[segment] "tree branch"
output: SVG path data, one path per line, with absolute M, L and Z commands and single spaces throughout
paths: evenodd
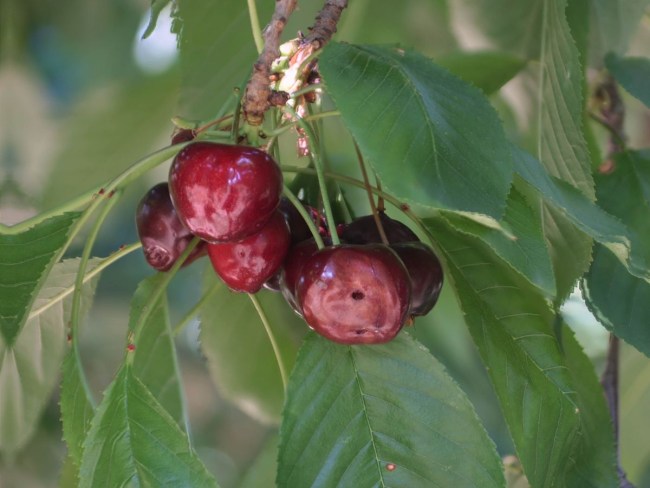
M 270 105 L 269 98 L 271 91 L 269 78 L 271 64 L 279 55 L 280 38 L 289 17 L 296 7 L 297 0 L 276 0 L 275 10 L 269 23 L 263 32 L 264 48 L 253 67 L 253 73 L 247 86 L 243 108 L 245 118 L 250 125 L 260 125 L 264 119 L 264 114 Z
M 309 35 L 305 38 L 304 43 L 312 45 L 314 50 L 324 47 L 336 31 L 338 22 L 342 12 L 347 6 L 349 0 L 326 0 L 325 4 L 316 17 L 314 25 L 310 29 Z

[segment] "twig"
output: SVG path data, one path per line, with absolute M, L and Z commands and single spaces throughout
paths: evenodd
M 342 12 L 347 6 L 349 0 L 326 0 L 325 5 L 316 17 L 314 25 L 310 29 L 310 33 L 306 37 L 302 44 L 311 44 L 314 49 L 321 49 L 331 38 L 337 29 L 337 24 L 340 18 Z
M 368 197 L 373 217 L 382 242 L 385 245 L 390 245 L 382 223 L 372 192 L 371 187 L 362 154 L 355 139 L 353 140 L 356 153 Z
M 619 396 L 618 380 L 619 372 L 619 339 L 613 334 L 611 334 L 609 344 L 606 366 L 601 379 L 602 384 L 612 420 L 614 432 L 617 455 L 617 469 L 620 488 L 634 488 L 634 485 L 628 480 L 620 462 L 619 435 L 619 404 L 618 406 Z
M 615 165 L 613 156 L 625 150 L 625 136 L 623 130 L 625 112 L 625 108 L 622 100 L 615 80 L 611 75 L 607 75 L 603 82 L 596 88 L 594 95 L 595 100 L 599 103 L 599 110 L 602 118 L 593 117 L 600 123 L 608 129 L 610 136 L 608 140 L 606 160 L 601 165 L 600 172 L 605 173 L 613 171 Z
M 269 81 L 271 63 L 279 56 L 280 38 L 289 17 L 297 5 L 297 0 L 276 0 L 275 10 L 269 23 L 263 31 L 264 47 L 253 68 L 253 73 L 246 89 L 245 98 L 243 107 L 246 120 L 250 125 L 256 126 L 262 123 L 264 114 L 269 107 L 269 96 L 271 92 Z

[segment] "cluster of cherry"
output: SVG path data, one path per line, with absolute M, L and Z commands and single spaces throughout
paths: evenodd
M 279 166 L 267 153 L 255 148 L 206 142 L 193 142 L 179 152 L 170 167 L 169 182 L 156 185 L 141 199 L 136 216 L 137 228 L 147 262 L 157 270 L 168 271 L 196 235 L 202 240 L 185 260 L 184 265 L 207 253 L 217 274 L 234 291 L 255 293 L 264 286 L 281 292 L 289 304 L 318 333 L 336 342 L 347 344 L 383 343 L 391 340 L 412 317 L 427 314 L 437 302 L 444 276 L 438 258 L 408 227 L 381 212 L 377 214 L 388 245 L 384 244 L 374 215 L 365 216 L 337 227 L 336 231 L 343 244 L 319 249 L 304 219 L 290 202 L 281 197 L 284 182 Z M 305 206 L 325 242 L 331 243 L 328 226 L 318 210 Z

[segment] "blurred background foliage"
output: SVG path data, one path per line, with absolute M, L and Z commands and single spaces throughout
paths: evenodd
M 140 39 L 150 17 L 148 0 L 0 0 L 0 221 L 9 225 L 70 199 L 106 181 L 144 155 L 169 143 L 173 116 L 199 120 L 214 116 L 244 80 L 256 55 L 244 2 L 240 0 L 177 0 L 174 16 L 164 9 L 153 36 Z M 274 486 L 276 424 L 253 408 L 239 409 L 217 388 L 198 346 L 198 323 L 192 323 L 177 340 L 195 447 L 224 488 Z M 391 0 L 354 0 L 343 17 L 338 39 L 362 43 L 395 43 L 416 48 L 431 57 L 450 60 L 460 50 L 502 46 L 526 61 L 527 46 L 507 44 L 515 18 L 499 28 L 500 42 L 481 38 L 474 29 L 469 0 L 403 0 L 397 9 Z M 502 455 L 512 454 L 513 448 L 488 378 L 467 332 L 449 286 L 432 314 L 415 322 L 414 333 L 441 360 L 468 395 Z M 104 272 L 82 339 L 82 355 L 96 398 L 108 385 L 122 358 L 130 300 L 139 281 L 152 273 L 138 251 Z M 621 446 L 623 466 L 637 486 L 650 486 L 650 445 L 647 441 L 647 413 L 650 409 L 650 361 L 636 350 L 624 346 L 621 385 Z M 61 472 L 66 450 L 61 438 L 58 399 L 55 392 L 30 443 L 15 458 L 0 457 L 0 488 L 65 486 L 66 471 Z M 162 166 L 130 187 L 102 230 L 94 255 L 105 256 L 123 244 L 135 242 L 134 210 L 141 195 L 152 185 L 165 179 L 167 168 Z M 526 94 L 530 73 L 526 70 L 492 97 L 510 135 L 524 143 L 532 128 Z M 563 309 L 599 373 L 603 366 L 608 335 L 587 312 L 578 294 L 573 296 Z M 205 260 L 179 272 L 169 291 L 172 319 L 177 322 L 200 296 Z M 650 145 L 650 115 L 632 98 L 624 94 L 628 112 L 626 128 L 632 148 Z M 348 137 L 338 137 L 341 128 L 331 124 L 325 142 L 332 167 L 356 174 L 355 160 Z M 310 25 L 321 2 L 302 0 L 285 33 L 287 38 Z M 637 31 L 625 32 L 623 42 L 631 41 L 628 53 L 648 56 L 650 49 L 650 24 L 646 17 Z M 217 380 L 237 382 L 239 369 L 223 360 L 212 373 Z M 357 213 L 368 212 L 363 193 L 348 188 L 344 193 Z M 274 2 L 258 0 L 261 21 L 268 19 Z M 298 161 L 290 144 L 282 148 L 289 164 Z M 255 382 L 255 369 L 248 367 L 246 381 Z M 593 125 L 597 140 L 604 141 L 606 135 Z M 644 10 L 634 2 L 637 18 Z M 598 78 L 598 70 L 591 69 L 590 79 Z

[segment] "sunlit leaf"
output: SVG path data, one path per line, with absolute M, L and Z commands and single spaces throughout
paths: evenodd
M 427 224 L 444 254 L 450 275 L 467 324 L 489 373 L 524 469 L 532 486 L 581 486 L 610 487 L 615 485 L 616 473 L 614 465 L 615 453 L 612 430 L 608 427 L 609 419 L 602 392 L 591 365 L 566 327 L 562 327 L 561 344 L 555 337 L 555 316 L 543 296 L 501 260 L 484 244 L 477 239 L 453 232 L 450 227 L 431 221 Z
M 330 43 L 322 55 L 319 66 L 329 92 L 335 101 L 345 123 L 357 141 L 365 157 L 377 172 L 386 188 L 400 199 L 425 206 L 487 215 L 497 220 L 502 216 L 512 177 L 511 156 L 498 117 L 480 91 L 452 75 L 420 54 L 400 49 Z
M 206 469 L 190 446 L 187 438 L 174 420 L 142 382 L 134 374 L 129 364 L 123 366 L 110 386 L 97 410 L 83 447 L 83 457 L 80 472 L 80 488 L 126 486 L 172 486 L 217 487 L 216 481 Z
M 274 352 L 262 322 L 250 299 L 246 294 L 231 292 L 219 281 L 210 268 L 206 277 L 206 291 L 217 287 L 200 311 L 201 329 L 201 350 L 207 359 L 210 374 L 223 395 L 253 417 L 264 422 L 277 422 L 284 402 L 284 393 L 281 375 Z M 307 330 L 304 322 L 291 311 L 281 294 L 264 291 L 256 294 L 279 346 L 282 359 L 286 367 L 287 375 L 293 366 L 298 348 L 297 340 L 292 334 L 292 330 Z
M 7 346 L 12 346 L 27 317 L 28 311 L 49 271 L 58 257 L 60 250 L 67 240 L 70 229 L 80 213 L 69 213 L 48 219 L 21 233 L 13 235 L 0 233 L 0 332 Z
M 36 428 L 42 411 L 50 397 L 58 379 L 66 343 L 66 327 L 70 318 L 71 295 L 62 300 L 53 301 L 60 292 L 74 283 L 79 260 L 74 258 L 55 265 L 40 290 L 32 308 L 32 313 L 13 344 L 9 345 L 0 336 L 0 450 L 7 452 L 14 452 L 21 448 L 30 438 Z M 82 314 L 90 307 L 95 281 L 91 282 L 84 286 L 81 305 Z M 96 261 L 92 260 L 89 266 L 91 270 Z M 45 308 L 50 302 L 54 305 Z
M 314 334 L 307 339 L 301 350 L 290 383 L 282 422 L 277 486 L 459 486 L 502 487 L 504 483 L 500 459 L 467 398 L 437 360 L 421 345 L 403 331 L 396 339 L 385 345 L 341 346 Z
M 647 82 L 650 78 L 650 59 L 638 57 L 620 57 L 613 53 L 609 53 L 605 59 L 607 68 L 621 86 L 631 94 L 641 101 L 648 107 L 650 107 L 650 87 Z

